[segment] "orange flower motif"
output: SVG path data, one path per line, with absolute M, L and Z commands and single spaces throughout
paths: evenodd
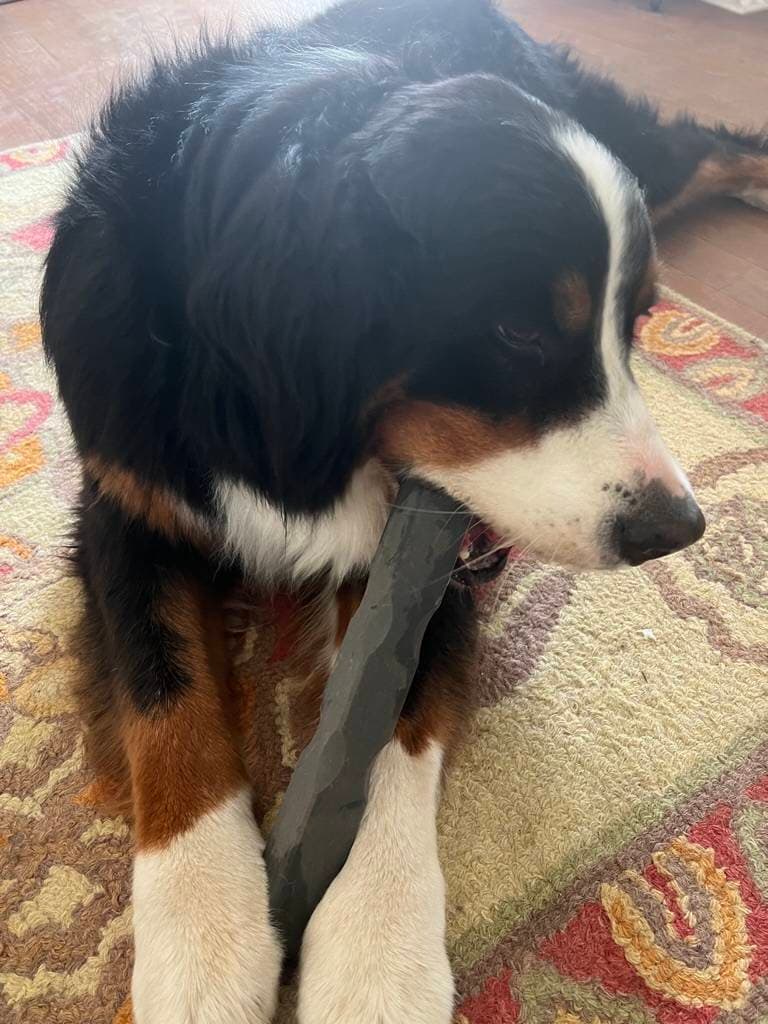
M 11 329 L 11 337 L 12 343 L 16 351 L 22 351 L 28 348 L 36 347 L 41 344 L 41 334 L 39 321 L 36 319 L 15 324 Z
M 736 402 L 743 402 L 763 394 L 768 388 L 768 374 L 760 359 L 746 359 L 735 357 L 724 357 L 693 364 L 686 368 L 685 375 L 688 379 L 714 393 L 722 400 Z
M 51 395 L 44 392 L 24 389 L 20 390 L 13 389 L 7 376 L 1 375 L 0 380 L 0 489 L 15 483 L 40 469 L 44 461 L 43 449 L 37 432 L 50 413 L 53 404 Z
M 672 307 L 657 309 L 640 327 L 638 338 L 640 347 L 651 354 L 669 357 L 700 355 L 715 347 L 721 341 L 721 336 L 713 324 L 681 309 Z
M 731 1011 L 743 1005 L 750 988 L 748 973 L 752 952 L 746 929 L 746 911 L 739 889 L 715 863 L 713 852 L 679 837 L 653 857 L 656 868 L 670 880 L 692 934 L 684 937 L 676 930 L 673 917 L 661 894 L 635 871 L 626 872 L 616 885 L 606 884 L 601 887 L 601 901 L 610 922 L 614 940 L 648 987 L 685 1006 L 714 1006 Z
M 20 170 L 27 167 L 38 166 L 52 162 L 65 156 L 68 150 L 68 141 L 64 139 L 45 142 L 8 151 L 0 155 L 0 164 L 12 170 Z

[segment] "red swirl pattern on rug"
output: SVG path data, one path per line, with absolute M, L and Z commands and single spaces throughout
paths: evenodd
M 728 802 L 718 802 L 690 827 L 642 853 L 643 840 L 638 841 L 580 893 L 576 907 L 563 924 L 540 937 L 537 931 L 505 941 L 464 982 L 470 990 L 459 1007 L 458 1022 L 473 1024 L 543 1020 L 565 1022 L 623 1021 L 668 1024 L 711 1024 L 715 1021 L 759 1021 L 768 1007 L 768 777 L 760 773 Z M 484 973 L 496 959 L 495 969 Z
M 636 329 L 638 345 L 648 357 L 679 374 L 686 380 L 717 400 L 768 421 L 768 362 L 766 350 L 734 333 L 733 329 L 705 312 L 670 301 L 663 301 L 652 308 L 649 315 L 639 318 Z

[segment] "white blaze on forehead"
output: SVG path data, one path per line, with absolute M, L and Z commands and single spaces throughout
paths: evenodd
M 606 281 L 601 329 L 601 352 L 610 398 L 616 390 L 625 388 L 631 381 L 626 368 L 621 335 L 623 316 L 619 304 L 622 282 L 622 267 L 631 241 L 629 229 L 633 214 L 641 200 L 637 183 L 627 170 L 598 140 L 576 125 L 562 129 L 556 137 L 556 142 L 580 170 L 596 204 L 603 216 L 609 237 L 609 263 Z
M 600 351 L 607 387 L 606 414 L 613 418 L 615 430 L 635 473 L 648 479 L 659 479 L 674 494 L 690 493 L 690 486 L 679 466 L 669 453 L 628 369 L 623 334 L 626 316 L 621 304 L 623 277 L 633 241 L 631 231 L 643 202 L 636 178 L 596 139 L 578 126 L 570 125 L 559 132 L 555 140 L 580 170 L 606 225 L 609 242 L 609 255 L 600 332 Z

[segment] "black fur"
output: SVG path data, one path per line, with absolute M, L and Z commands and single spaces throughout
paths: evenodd
M 351 0 L 301 28 L 264 31 L 243 42 L 201 43 L 196 52 L 157 60 L 143 80 L 126 85 L 108 102 L 79 161 L 74 185 L 58 218 L 40 303 L 45 339 L 81 455 L 98 455 L 172 491 L 203 515 L 213 515 L 212 480 L 222 476 L 244 481 L 288 513 L 318 513 L 339 496 L 372 440 L 376 397 L 395 379 L 413 396 L 472 407 L 496 417 L 521 416 L 537 429 L 583 413 L 603 395 L 593 323 L 578 336 L 564 339 L 553 315 L 551 284 L 564 269 L 579 270 L 599 307 L 608 259 L 607 227 L 573 164 L 550 141 L 566 114 L 579 120 L 625 160 L 655 204 L 675 195 L 703 157 L 724 147 L 756 147 L 759 141 L 706 131 L 688 120 L 663 128 L 648 103 L 627 100 L 615 85 L 585 73 L 569 55 L 535 42 L 484 0 Z M 164 637 L 153 631 L 150 611 L 161 576 L 198 558 L 126 520 L 106 502 L 91 502 L 87 483 L 78 528 L 79 565 L 140 707 L 182 685 L 164 670 Z M 632 300 L 651 251 L 647 219 L 641 207 L 629 226 L 634 244 L 623 282 L 630 338 Z M 119 636 L 142 637 L 129 653 Z
M 545 286 L 560 266 L 580 266 L 597 291 L 605 269 L 605 230 L 572 168 L 541 139 L 551 114 L 529 101 L 528 93 L 577 118 L 612 147 L 640 178 L 652 202 L 663 202 L 678 190 L 704 155 L 725 143 L 688 120 L 663 128 L 649 103 L 627 100 L 613 83 L 585 74 L 570 56 L 536 43 L 482 0 L 417 0 L 392 6 L 352 0 L 303 28 L 264 32 L 243 43 L 202 44 L 198 53 L 156 62 L 144 81 L 124 87 L 107 105 L 80 162 L 77 180 L 58 221 L 42 299 L 46 349 L 54 361 L 79 446 L 170 484 L 192 503 L 205 508 L 212 470 L 243 478 L 290 511 L 317 511 L 340 493 L 366 441 L 360 411 L 392 375 L 414 371 L 415 389 L 500 413 L 529 407 L 535 419 L 561 415 L 596 396 L 591 370 L 571 346 L 565 367 L 556 340 L 547 352 L 545 389 L 536 387 L 541 352 L 519 352 L 520 366 L 502 366 L 489 341 L 495 321 L 552 336 Z
M 192 579 L 223 600 L 233 582 L 234 572 L 219 566 L 214 567 L 191 545 L 171 542 L 148 528 L 139 520 L 129 519 L 111 502 L 99 497 L 92 482 L 86 480 L 83 492 L 84 513 L 80 517 L 75 555 L 75 570 L 85 582 L 89 605 L 86 616 L 93 622 L 104 625 L 98 642 L 115 678 L 129 682 L 130 696 L 139 710 L 146 711 L 171 702 L 186 690 L 192 679 L 179 656 L 181 641 L 162 614 L 163 608 L 174 604 L 176 587 Z M 99 687 L 111 689 L 112 678 L 98 681 Z
M 157 63 L 144 82 L 127 87 L 108 104 L 84 154 L 70 199 L 59 217 L 42 299 L 46 349 L 53 359 L 79 447 L 170 484 L 194 504 L 205 506 L 211 471 L 243 478 L 290 511 L 316 511 L 339 494 L 365 445 L 360 410 L 392 376 L 415 370 L 417 387 L 502 412 L 532 398 L 543 414 L 570 406 L 573 365 L 545 396 L 532 387 L 540 354 L 520 353 L 521 367 L 499 365 L 490 338 L 497 319 L 542 328 L 548 300 L 541 290 L 558 267 L 590 255 L 589 277 L 597 284 L 605 270 L 605 230 L 568 163 L 554 157 L 541 136 L 551 115 L 498 75 L 502 72 L 551 101 L 562 71 L 549 54 L 478 0 L 416 2 L 407 6 L 350 3 L 302 30 L 265 33 L 244 44 L 204 45 L 198 54 Z M 435 373 L 449 348 L 455 370 L 443 383 Z M 455 360 L 470 345 L 470 360 Z

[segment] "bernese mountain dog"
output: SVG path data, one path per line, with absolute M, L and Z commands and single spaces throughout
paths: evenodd
M 301 1024 L 449 1024 L 453 984 L 444 945 L 444 895 L 434 826 L 442 766 L 466 725 L 476 618 L 472 584 L 501 570 L 510 547 L 585 570 L 633 565 L 680 550 L 700 538 L 705 523 L 683 472 L 658 434 L 631 372 L 632 323 L 653 301 L 657 277 L 653 225 L 694 203 L 722 193 L 768 208 L 768 142 L 762 137 L 702 126 L 685 116 L 663 124 L 651 104 L 584 70 L 567 52 L 535 42 L 487 0 L 348 0 L 303 24 L 257 31 L 245 40 L 210 41 L 154 63 L 146 75 L 115 92 L 88 137 L 56 226 L 41 298 L 44 337 L 83 466 L 73 557 L 84 588 L 82 708 L 92 763 L 117 802 L 129 806 L 135 830 L 133 1011 L 137 1024 L 265 1024 L 273 1013 L 281 964 L 281 939 L 270 920 L 263 850 L 228 688 L 226 604 L 242 586 L 292 592 L 310 642 L 303 646 L 308 731 L 339 639 L 378 543 L 400 477 L 411 474 L 450 493 L 475 516 L 456 574 L 428 631 L 417 676 L 398 729 L 375 763 L 366 815 L 350 857 L 311 919 L 302 947 L 298 1016 Z

